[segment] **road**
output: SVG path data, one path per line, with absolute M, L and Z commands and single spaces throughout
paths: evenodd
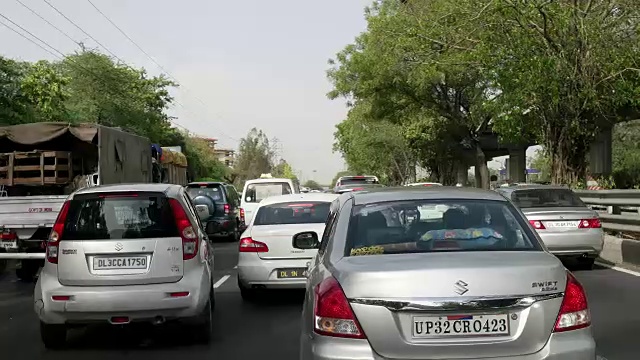
M 158 328 L 146 327 L 130 327 L 123 329 L 116 329 L 109 326 L 78 330 L 70 334 L 70 349 L 61 351 L 46 351 L 40 343 L 37 318 L 33 312 L 31 302 L 33 284 L 19 283 L 9 274 L 0 279 L 0 349 L 3 358 L 83 360 L 113 359 L 117 356 L 121 359 L 152 360 L 175 359 L 179 356 L 189 355 L 191 360 L 204 359 L 297 359 L 299 326 L 299 315 L 303 294 L 299 292 L 289 292 L 269 298 L 266 302 L 257 305 L 242 303 L 236 283 L 237 244 L 222 243 L 215 246 L 216 297 L 217 301 L 215 333 L 214 340 L 210 346 L 194 345 L 190 340 L 187 333 L 176 327 Z M 608 360 L 636 360 L 640 351 L 637 338 L 640 331 L 640 277 L 606 268 L 601 268 L 588 272 L 577 272 L 576 275 L 586 288 L 592 311 L 595 335 L 601 357 Z

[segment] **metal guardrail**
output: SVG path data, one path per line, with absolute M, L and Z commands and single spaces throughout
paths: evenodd
M 40 259 L 41 260 L 45 258 L 45 254 L 44 252 L 42 253 L 0 253 L 0 260 L 26 260 L 24 259 L 32 260 L 36 260 Z
M 640 233 L 640 190 L 574 190 L 584 203 L 588 205 L 593 209 L 598 210 L 602 223 L 604 229 L 611 231 Z

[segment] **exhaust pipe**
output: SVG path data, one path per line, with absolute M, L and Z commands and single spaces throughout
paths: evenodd
M 166 321 L 166 319 L 162 316 L 156 316 L 152 322 L 152 324 L 158 326 L 156 325 L 161 325 L 165 323 Z

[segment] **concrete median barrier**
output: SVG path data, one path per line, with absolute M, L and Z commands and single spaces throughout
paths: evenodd
M 640 240 L 625 239 L 609 235 L 605 235 L 605 242 L 603 250 L 600 256 L 601 259 L 608 263 L 619 265 L 628 264 L 636 267 L 640 267 Z

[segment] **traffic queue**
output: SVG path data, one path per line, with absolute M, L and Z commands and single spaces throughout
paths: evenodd
M 46 245 L 46 261 L 35 286 L 34 307 L 39 318 L 42 341 L 48 349 L 64 347 L 69 327 L 101 323 L 121 325 L 142 321 L 160 325 L 170 321 L 182 321 L 200 342 L 210 342 L 215 305 L 213 237 L 221 235 L 238 242 L 238 285 L 244 302 L 260 302 L 267 293 L 284 289 L 306 290 L 301 314 L 300 359 L 368 359 L 469 358 L 594 360 L 596 353 L 586 292 L 557 256 L 575 257 L 586 267 L 602 248 L 602 232 L 598 218 L 565 188 L 514 188 L 507 192 L 443 186 L 437 184 L 390 187 L 376 186 L 377 180 L 364 177 L 340 180 L 331 193 L 302 193 L 290 180 L 267 177 L 246 182 L 241 195 L 225 183 L 105 185 L 76 190 L 64 203 Z

